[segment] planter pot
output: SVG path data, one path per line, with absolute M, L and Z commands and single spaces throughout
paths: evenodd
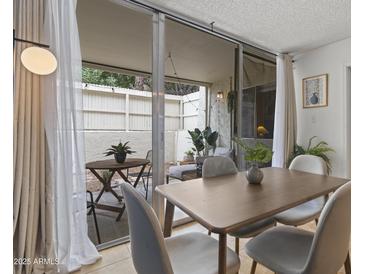
M 116 161 L 116 162 L 120 163 L 124 163 L 126 159 L 126 153 L 116 153 L 115 155 L 114 153 L 114 157 Z
M 194 161 L 194 156 L 193 155 L 191 156 L 184 156 L 184 161 Z
M 197 175 L 198 177 L 202 177 L 202 169 L 203 163 L 206 158 L 211 157 L 209 156 L 197 156 L 196 159 Z
M 246 177 L 249 183 L 252 184 L 260 184 L 263 179 L 264 175 L 261 169 L 255 164 L 256 165 L 252 165 L 246 172 Z

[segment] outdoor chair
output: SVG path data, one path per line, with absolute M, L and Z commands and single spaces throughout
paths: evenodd
M 314 233 L 301 229 L 288 226 L 279 226 L 268 230 L 259 235 L 248 242 L 245 247 L 247 255 L 251 257 L 254 261 L 250 274 L 255 274 L 256 264 L 260 263 L 275 273 L 290 274 L 330 274 L 337 273 L 345 261 L 346 270 L 348 270 L 349 264 L 348 248 L 350 237 L 351 214 L 350 210 L 351 202 L 351 183 L 349 182 L 337 190 L 330 198 L 324 208 L 320 216 L 316 232 Z
M 90 201 L 87 201 L 87 209 L 91 209 L 90 210 L 88 214 L 88 215 L 92 213 L 93 215 L 94 222 L 97 238 L 99 244 L 101 243 L 101 239 L 99 229 L 96 215 L 94 199 L 93 200 L 93 195 L 91 191 L 87 191 L 90 197 Z
M 149 179 L 152 175 L 152 171 L 151 173 L 152 167 L 152 150 L 148 150 L 147 154 L 146 155 L 146 159 L 150 162 L 147 167 L 146 165 L 146 170 L 142 173 L 141 177 L 142 181 L 145 191 L 145 198 L 147 201 L 148 195 L 149 183 Z M 128 176 L 133 178 L 137 178 L 139 174 L 138 172 L 133 173 L 129 173 L 129 171 L 127 171 Z
M 128 220 L 132 258 L 137 273 L 142 274 L 214 274 L 218 273 L 218 253 L 219 245 L 217 240 L 202 233 L 188 233 L 164 239 L 161 227 L 156 215 L 151 207 L 135 189 L 129 183 L 122 183 L 122 189 L 128 214 Z M 230 248 L 227 248 L 226 261 L 226 274 L 238 273 L 240 265 L 240 260 L 238 255 L 233 252 Z

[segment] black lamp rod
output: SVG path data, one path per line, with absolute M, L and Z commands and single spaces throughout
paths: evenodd
M 44 44 L 31 41 L 27 40 L 14 37 L 14 39 L 15 41 L 29 43 L 40 47 L 49 48 L 49 45 Z

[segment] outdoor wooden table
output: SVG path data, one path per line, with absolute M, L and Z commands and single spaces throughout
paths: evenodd
M 142 166 L 133 186 L 136 187 L 142 175 L 145 168 L 149 162 L 148 160 L 140 158 L 127 158 L 124 163 L 118 163 L 113 159 L 107 160 L 103 160 L 91 162 L 86 163 L 86 169 L 90 170 L 103 185 L 103 187 L 96 199 L 95 202 L 96 207 L 102 209 L 119 212 L 119 213 L 115 221 L 119 221 L 125 209 L 125 204 L 121 207 L 112 206 L 110 205 L 100 204 L 99 201 L 104 192 L 105 191 L 109 191 L 115 196 L 118 201 L 122 202 L 122 197 L 117 194 L 111 187 L 111 180 L 116 171 L 120 175 L 125 182 L 132 183 L 128 178 L 122 171 L 127 169 Z M 112 173 L 106 182 L 101 175 L 96 170 L 108 170 Z
M 264 178 L 261 184 L 257 185 L 249 184 L 243 172 L 232 175 L 228 175 L 210 178 L 201 178 L 173 184 L 157 186 L 156 191 L 167 199 L 164 229 L 164 237 L 170 237 L 171 235 L 174 206 L 178 207 L 187 214 L 210 231 L 219 234 L 219 273 L 226 273 L 226 260 L 227 234 L 247 225 L 323 195 L 331 193 L 350 180 L 327 176 L 317 175 L 309 173 L 279 168 L 263 168 Z

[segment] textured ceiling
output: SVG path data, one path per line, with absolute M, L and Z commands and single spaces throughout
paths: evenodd
M 182 0 L 145 0 L 157 6 L 177 12 L 183 15 L 200 21 L 208 26 L 210 22 L 216 21 L 214 25 L 218 28 L 268 49 L 278 52 L 300 52 L 314 48 L 339 40 L 346 38 L 351 36 L 350 0 Z

